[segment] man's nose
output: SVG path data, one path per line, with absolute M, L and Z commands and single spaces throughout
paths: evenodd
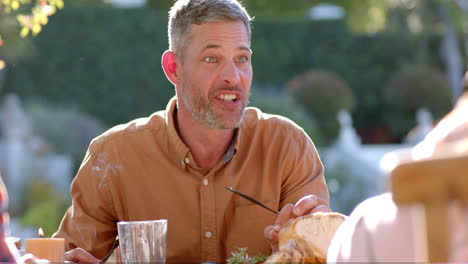
M 222 77 L 225 84 L 227 84 L 231 86 L 236 85 L 239 81 L 240 79 L 239 70 L 234 62 L 229 62 L 224 65 L 222 73 Z

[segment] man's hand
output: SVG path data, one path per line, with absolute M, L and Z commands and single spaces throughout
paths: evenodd
M 77 263 L 98 263 L 101 261 L 83 249 L 81 248 L 76 248 L 74 249 L 69 251 L 65 253 L 65 260 Z
M 283 226 L 287 223 L 289 219 L 296 218 L 300 216 L 311 214 L 318 212 L 330 212 L 330 208 L 325 205 L 319 205 L 317 197 L 313 195 L 309 195 L 301 198 L 295 205 L 289 204 L 285 205 L 281 210 L 274 224 L 274 225 L 267 226 L 264 230 L 264 235 L 271 247 L 274 253 L 278 250 L 278 236 L 279 232 Z

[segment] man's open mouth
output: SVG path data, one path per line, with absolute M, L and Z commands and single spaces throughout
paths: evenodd
M 238 95 L 232 94 L 223 94 L 221 95 L 216 98 L 229 102 L 234 102 L 238 99 L 237 96 Z

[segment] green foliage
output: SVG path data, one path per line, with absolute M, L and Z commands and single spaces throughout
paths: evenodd
M 280 94 L 276 92 L 268 93 L 258 89 L 253 89 L 253 93 L 251 97 L 251 105 L 259 108 L 265 113 L 281 115 L 290 119 L 303 128 L 305 131 L 313 141 L 316 146 L 321 146 L 324 144 L 323 137 L 315 119 L 306 111 L 304 107 L 299 104 L 289 94 Z
M 297 22 L 281 22 L 257 20 L 254 25 L 252 45 L 255 83 L 282 86 L 297 75 L 309 69 L 318 68 L 334 72 L 343 78 L 350 86 L 356 99 L 356 104 L 353 113 L 354 123 L 361 135 L 365 136 L 364 143 L 388 142 L 387 140 L 398 141 L 390 135 L 380 136 L 382 130 L 386 130 L 386 126 L 383 122 L 384 105 L 381 92 L 390 75 L 401 67 L 414 61 L 418 56 L 418 42 L 410 35 L 402 35 L 394 33 L 383 33 L 368 35 L 351 34 L 343 21 Z M 440 51 L 435 36 L 430 38 L 429 54 L 436 54 Z M 436 56 L 431 56 L 427 63 L 441 68 Z
M 174 89 L 165 77 L 160 64 L 160 58 L 167 45 L 166 20 L 142 9 L 120 9 L 101 4 L 90 6 L 79 6 L 66 8 L 55 16 L 44 32 L 34 39 L 35 52 L 30 56 L 9 67 L 9 73 L 6 79 L 5 90 L 17 93 L 25 97 L 31 96 L 46 97 L 48 101 L 79 106 L 79 110 L 97 117 L 109 125 L 126 122 L 137 117 L 145 116 L 165 107 L 168 101 L 174 94 Z
M 436 118 L 440 118 L 451 109 L 451 91 L 448 82 L 442 73 L 437 70 L 425 67 L 417 66 L 412 66 L 398 72 L 393 76 L 385 87 L 383 93 L 384 99 L 388 110 L 384 114 L 385 121 L 390 124 L 394 124 L 391 128 L 392 132 L 401 137 L 416 125 L 415 118 L 416 111 L 420 108 L 428 108 Z
M 43 230 L 46 237 L 49 237 L 56 231 L 65 212 L 70 203 L 64 195 L 61 195 L 53 191 L 52 186 L 45 184 L 38 180 L 33 180 L 26 188 L 24 200 L 25 208 L 24 214 L 20 218 L 23 225 L 31 226 L 37 228 L 42 227 Z
M 33 47 L 31 39 L 27 39 L 21 38 L 18 33 L 21 28 L 20 26 L 13 17 L 5 17 L 0 16 L 0 34 L 6 38 L 2 40 L 0 44 L 0 60 L 9 62 L 14 63 L 19 58 L 28 56 Z
M 252 39 L 254 77 L 256 82 L 264 84 L 278 85 L 282 85 L 299 73 L 303 72 L 311 68 L 320 68 L 332 66 L 337 67 L 343 65 L 343 55 L 350 53 L 348 49 L 349 41 L 353 38 L 349 33 L 343 21 L 324 21 L 320 22 L 306 21 L 289 22 L 269 20 L 257 20 L 254 24 Z
M 17 14 L 15 13 L 17 20 L 19 24 L 22 28 L 20 34 L 22 37 L 26 37 L 31 32 L 34 36 L 40 33 L 42 29 L 42 27 L 48 23 L 48 17 L 54 14 L 57 9 L 62 9 L 64 5 L 63 0 L 0 0 L 0 13 L 9 14 L 16 11 L 21 13 Z M 24 7 L 26 5 L 31 10 L 26 13 L 20 12 L 20 7 Z
M 147 0 L 146 3 L 146 5 L 147 7 L 156 11 L 159 13 L 166 13 L 166 15 L 174 3 L 176 1 L 174 0 Z
M 287 84 L 287 89 L 293 93 L 295 97 L 312 115 L 316 117 L 325 136 L 327 141 L 330 142 L 338 135 L 339 129 L 339 125 L 336 119 L 337 112 L 342 109 L 352 110 L 354 103 L 354 98 L 352 92 L 344 80 L 336 74 L 331 72 L 320 70 L 310 70 L 297 76 Z
M 243 2 L 250 15 L 256 17 L 263 17 L 276 18 L 280 17 L 284 19 L 303 20 L 307 17 L 307 10 L 320 1 L 313 0 L 298 0 L 290 1 L 286 2 L 282 0 L 245 0 L 241 2 Z
M 255 264 L 262 263 L 268 258 L 265 256 L 249 256 L 247 252 L 247 248 L 238 248 L 236 252 L 231 252 L 231 256 L 227 261 L 228 264 Z
M 335 68 L 335 71 L 347 81 L 352 89 L 356 99 L 356 106 L 353 112 L 353 122 L 358 131 L 364 138 L 364 143 L 379 143 L 399 140 L 392 134 L 385 135 L 388 124 L 383 121 L 383 114 L 388 110 L 385 109 L 382 94 L 382 89 L 387 81 L 393 73 L 405 65 L 413 61 L 417 60 L 418 54 L 418 45 L 410 35 L 405 35 L 386 33 L 382 33 L 374 35 L 364 35 L 354 36 L 345 49 L 339 52 L 343 63 L 337 63 L 336 66 L 327 66 L 331 69 Z M 430 46 L 432 53 L 438 52 L 438 45 Z M 432 65 L 440 65 L 439 61 L 432 60 L 427 62 Z M 340 53 L 347 50 L 348 54 Z M 433 59 L 438 57 L 432 56 Z
M 103 0 L 64 0 L 65 5 L 67 8 L 70 7 L 75 7 L 79 6 L 84 7 L 97 4 L 102 4 L 111 1 Z

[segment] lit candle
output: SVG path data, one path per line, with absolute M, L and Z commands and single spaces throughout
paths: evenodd
M 25 242 L 26 252 L 32 254 L 38 258 L 43 259 L 49 260 L 51 262 L 64 262 L 65 244 L 63 238 L 44 238 L 43 239 L 44 235 L 41 227 L 39 230 L 39 236 L 42 238 L 34 238 L 26 239 Z

